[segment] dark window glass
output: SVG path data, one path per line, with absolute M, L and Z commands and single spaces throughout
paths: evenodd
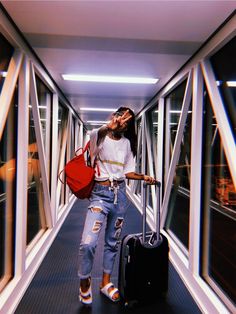
M 166 183 L 166 181 L 169 169 L 169 165 L 171 160 L 175 141 L 178 125 L 183 103 L 184 96 L 186 84 L 187 81 L 185 80 L 172 91 L 165 99 L 165 131 L 164 129 L 165 135 L 164 133 L 165 143 L 164 161 L 164 177 Z M 167 149 L 168 146 L 168 151 Z
M 48 175 L 49 182 L 48 183 L 50 187 L 51 177 L 51 148 L 50 144 L 52 140 L 51 139 L 51 127 L 52 119 L 51 115 L 52 99 L 52 93 L 39 77 L 36 76 L 36 83 L 38 99 L 40 120 L 42 128 L 42 132 L 44 148 L 46 156 L 47 167 Z
M 224 149 L 223 143 L 220 136 L 217 122 L 212 109 L 210 100 L 207 93 L 205 93 L 205 99 L 203 121 L 203 165 L 202 192 L 203 196 L 202 201 L 202 215 L 203 219 L 202 224 L 203 235 L 202 252 L 202 277 L 215 289 L 216 286 L 226 294 L 234 303 L 236 299 L 236 282 L 235 278 L 236 252 L 236 239 L 235 235 L 236 225 L 236 192 L 229 169 Z M 236 114 L 234 109 L 234 116 Z
M 236 141 L 236 116 L 235 112 L 236 104 L 236 62 L 235 58 L 236 54 L 236 37 L 234 37 L 222 48 L 215 54 L 210 59 L 213 67 L 221 96 L 223 100 L 225 109 L 227 113 L 231 128 L 234 135 Z
M 14 51 L 14 49 L 4 37 L 0 32 L 0 94 L 2 89 L 2 88 L 8 69 L 9 63 Z
M 18 92 L 16 87 L 11 103 L 2 136 L 0 142 L 0 289 L 1 291 L 8 281 L 13 277 L 14 263 L 15 231 L 15 205 L 16 183 L 16 161 L 17 139 L 17 128 L 18 100 L 17 98 Z
M 59 102 L 58 113 L 58 144 L 59 142 L 58 148 L 58 174 L 61 171 L 66 163 L 66 150 L 67 152 L 66 145 L 64 151 L 63 150 L 63 139 L 66 134 L 67 125 L 68 121 L 68 110 L 63 104 Z M 66 185 L 62 184 L 61 192 L 60 197 L 60 202 L 59 206 L 65 204 L 65 199 Z M 60 176 L 64 183 L 65 182 L 64 171 Z M 63 165 L 62 169 L 59 168 L 60 166 L 60 160 L 63 160 Z
M 29 135 L 28 158 L 28 193 L 27 216 L 27 245 L 31 242 L 40 230 L 46 228 L 43 188 L 42 183 L 41 170 L 38 152 L 38 147 L 36 139 L 35 128 L 33 116 L 32 112 L 32 108 L 30 106 L 29 111 Z
M 70 152 L 71 160 L 75 155 L 75 126 L 76 122 L 74 117 L 72 115 L 72 122 L 71 137 L 71 147 Z
M 189 242 L 189 215 L 190 197 L 190 193 L 191 157 L 190 151 L 191 147 L 191 136 L 192 114 L 191 105 L 188 111 L 183 137 L 181 142 L 180 151 L 180 156 L 176 166 L 174 180 L 173 180 L 171 192 L 168 207 L 168 214 L 166 222 L 166 229 L 174 234 L 182 243 L 188 250 Z
M 156 170 L 157 150 L 157 142 L 158 122 L 158 106 L 155 106 L 152 110 L 147 113 L 147 128 L 150 136 L 150 140 L 151 146 L 148 150 L 148 146 L 146 152 L 147 153 L 146 158 L 146 168 L 145 173 L 151 175 L 149 167 L 148 155 L 151 154 L 153 161 L 152 168 L 153 166 L 154 177 L 156 177 Z M 148 205 L 153 208 L 151 192 L 151 189 L 148 189 L 149 193 L 147 200 L 148 200 Z
M 142 135 L 141 122 L 141 118 L 137 123 L 137 133 L 138 143 L 137 147 L 136 164 L 136 170 L 134 170 L 138 173 L 142 173 Z M 141 195 L 141 181 L 139 180 L 134 180 L 135 188 L 135 194 L 140 195 Z

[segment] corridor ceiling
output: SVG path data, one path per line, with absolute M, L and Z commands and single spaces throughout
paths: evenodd
M 81 108 L 117 108 L 121 106 L 128 106 L 138 113 L 147 103 L 225 20 L 236 9 L 236 1 L 215 1 L 211 0 L 197 1 L 154 1 L 137 1 L 133 0 L 127 1 L 120 0 L 94 1 L 36 1 L 1 1 L 3 6 L 25 37 L 76 111 L 85 123 L 92 120 L 106 121 L 111 113 L 95 111 L 82 111 Z M 100 75 L 150 77 L 159 78 L 158 82 L 154 85 L 102 83 L 64 81 L 61 75 L 64 73 L 72 73 Z

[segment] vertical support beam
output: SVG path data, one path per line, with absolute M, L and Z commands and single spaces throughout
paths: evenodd
M 157 180 L 161 182 L 160 195 L 160 205 L 162 202 L 162 196 L 163 184 L 162 180 L 163 172 L 163 166 L 164 146 L 164 98 L 160 98 L 158 102 L 158 127 L 157 146 L 157 159 L 156 163 L 157 175 Z
M 51 93 L 50 95 L 47 91 L 45 104 L 43 104 L 46 108 L 45 107 L 46 113 L 46 131 L 45 148 L 45 152 L 46 166 L 48 177 L 50 174 L 50 160 L 51 156 L 50 152 L 51 146 L 50 144 L 51 140 L 51 116 L 52 110 Z
M 146 171 L 146 145 L 145 136 L 146 124 L 145 113 L 144 113 L 141 118 L 141 130 L 142 134 L 141 141 L 142 144 L 141 149 L 141 173 L 145 173 Z M 143 206 L 143 196 L 144 192 L 143 190 L 143 186 L 141 183 L 141 203 Z
M 17 132 L 18 136 L 17 163 L 17 171 L 16 192 L 17 196 L 16 207 L 16 229 L 15 264 L 15 273 L 17 277 L 21 275 L 25 269 L 26 250 L 26 246 L 27 214 L 27 197 L 28 175 L 28 147 L 29 125 L 29 84 L 30 72 L 29 61 L 26 56 L 20 73 L 19 80 L 19 91 L 18 114 L 18 128 Z
M 198 275 L 199 271 L 200 242 L 201 200 L 201 193 L 202 159 L 202 133 L 203 99 L 203 79 L 200 67 L 199 65 L 195 65 L 193 73 L 193 86 L 192 109 L 192 126 L 191 149 L 191 168 L 190 191 L 190 213 L 189 224 L 190 228 L 189 243 L 189 266 L 190 270 L 194 275 Z
M 58 124 L 58 96 L 57 94 L 53 94 L 52 115 L 52 120 L 51 118 L 52 124 L 52 135 L 51 160 L 51 201 L 52 217 L 52 221 L 53 227 L 56 223 L 57 219 L 57 209 L 58 211 L 56 200 L 56 195 L 58 176 Z
M 167 178 L 169 170 L 170 164 L 170 144 L 171 140 L 170 135 L 170 107 L 171 107 L 169 98 L 166 98 L 166 102 L 165 119 L 166 123 L 165 124 L 165 138 L 164 147 L 165 151 L 164 170 L 164 184 L 166 187 Z M 164 133 L 164 129 L 163 127 L 163 131 Z

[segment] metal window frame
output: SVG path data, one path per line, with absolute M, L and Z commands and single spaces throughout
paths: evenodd
M 20 69 L 23 59 L 23 55 L 19 50 L 15 50 L 9 64 L 8 71 L 8 73 L 5 79 L 0 96 L 0 105 L 1 103 L 0 110 L 0 137 L 1 139 L 2 135 L 7 117 L 12 97 L 15 90 L 16 83 L 19 75 Z
M 28 139 L 29 135 L 28 130 L 29 129 L 24 126 L 28 125 L 29 117 L 29 95 L 30 67 L 30 63 L 29 59 L 25 55 L 23 65 L 20 72 L 19 79 L 19 98 L 18 113 L 19 117 L 18 122 L 18 134 L 22 134 L 18 137 L 18 141 L 17 164 L 21 165 L 17 170 L 17 188 L 16 193 L 17 197 L 16 208 L 16 226 L 15 235 L 16 239 L 19 239 L 15 247 L 15 259 L 18 263 L 15 263 L 15 273 L 17 277 L 23 274 L 25 270 L 26 266 L 25 259 L 26 261 L 26 240 L 27 210 L 27 193 L 28 177 Z
M 171 191 L 171 188 L 175 173 L 175 169 L 178 161 L 179 159 L 181 143 L 183 136 L 186 121 L 189 108 L 192 95 L 192 71 L 190 71 L 188 77 L 186 85 L 184 97 L 183 99 L 182 110 L 179 120 L 173 151 L 172 156 L 170 163 L 169 170 L 165 187 L 165 192 L 163 202 L 162 213 L 161 224 L 161 228 L 165 227 L 164 226 L 167 215 L 168 205 L 170 195 Z M 169 145 L 168 148 L 169 150 Z
M 211 65 L 208 59 L 206 59 L 201 62 L 201 66 L 204 78 L 211 102 L 212 106 L 218 125 L 219 132 L 222 139 L 222 143 L 225 151 L 225 153 L 228 163 L 234 184 L 236 188 L 236 169 L 235 165 L 236 147 L 233 134 L 229 124 L 227 114 L 224 108 L 224 105 L 217 85 L 215 76 Z
M 36 140 L 38 149 L 40 167 L 42 179 L 42 183 L 44 198 L 44 213 L 46 220 L 46 224 L 43 228 L 52 228 L 52 214 L 50 204 L 49 183 L 47 170 L 47 166 L 44 147 L 42 133 L 42 126 L 40 121 L 39 106 L 37 90 L 36 79 L 33 65 L 31 62 L 30 67 L 30 96 L 32 107 L 32 112 L 34 121 L 35 129 Z
M 233 134 L 229 124 L 227 116 L 222 99 L 221 98 L 212 67 L 208 59 L 204 59 L 199 66 L 201 68 L 203 80 L 205 82 L 207 91 L 209 95 L 211 103 L 211 107 L 215 115 L 221 140 L 224 150 L 233 182 L 236 188 L 236 169 L 235 165 L 236 147 Z M 235 312 L 236 308 L 235 307 L 230 300 L 222 291 L 211 277 L 209 276 L 208 271 L 209 259 L 208 257 L 209 253 L 208 249 L 204 246 L 203 252 L 204 256 L 203 271 L 208 283 L 217 293 L 232 312 Z M 209 232 L 205 237 L 205 242 L 209 244 Z M 206 226 L 209 224 L 209 217 L 205 216 L 206 220 L 205 222 Z M 196 256 L 195 261 L 195 267 L 194 269 L 197 274 L 197 269 Z M 208 232 L 208 228 L 204 229 Z M 201 165 L 201 161 L 199 161 L 200 166 Z M 199 204 L 199 208 L 202 206 Z M 198 214 L 200 217 L 200 211 Z M 198 255 L 198 252 L 194 253 Z M 202 130 L 199 131 L 202 132 Z M 200 255 L 200 249 L 199 252 Z
M 23 61 L 23 54 L 17 49 L 13 54 L 13 55 L 10 61 L 8 69 L 8 73 L 3 85 L 0 97 L 0 138 L 2 138 L 2 135 L 5 128 L 6 122 L 10 108 L 12 100 L 13 95 L 15 91 L 15 86 L 20 72 L 20 68 Z M 10 279 L 13 274 L 9 271 L 12 267 L 12 237 L 14 233 L 12 229 L 11 219 L 7 219 L 5 234 L 5 243 L 4 266 L 4 274 L 0 281 L 0 288 L 4 287 Z M 17 179 L 17 166 L 15 174 Z M 19 111 L 18 114 L 19 117 Z
M 10 104 L 18 78 L 18 91 L 19 95 L 18 122 L 18 141 L 17 153 L 16 194 L 16 219 L 15 238 L 17 239 L 15 247 L 14 277 L 9 281 L 0 294 L 0 311 L 5 313 L 14 312 L 20 300 L 47 252 L 76 199 L 75 197 L 68 198 L 66 203 L 58 216 L 58 208 L 56 203 L 57 191 L 57 168 L 52 166 L 51 173 L 51 200 L 49 193 L 49 188 L 47 162 L 49 137 L 46 138 L 46 152 L 44 150 L 38 109 L 37 94 L 35 80 L 35 72 L 53 94 L 52 123 L 52 153 L 51 160 L 53 165 L 57 165 L 57 148 L 58 140 L 57 136 L 58 128 L 57 122 L 58 118 L 58 105 L 59 97 L 63 104 L 72 111 L 80 125 L 81 121 L 74 111 L 70 107 L 69 102 L 42 66 L 36 56 L 26 43 L 15 27 L 0 8 L 0 30 L 7 40 L 11 43 L 15 50 L 9 64 L 7 76 L 4 81 L 0 97 L 0 137 L 2 135 L 7 117 Z M 28 164 L 28 127 L 27 129 L 29 114 L 29 96 L 33 97 L 33 117 L 36 122 L 35 129 L 39 153 L 39 157 L 44 195 L 46 198 L 44 209 L 47 219 L 47 230 L 37 234 L 37 238 L 31 244 L 30 253 L 26 246 L 27 206 L 27 184 L 28 178 L 27 174 Z M 79 129 L 79 138 L 83 138 L 83 135 Z M 49 116 L 47 116 L 47 129 L 49 126 Z

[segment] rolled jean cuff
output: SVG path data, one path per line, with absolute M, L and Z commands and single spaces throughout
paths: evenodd
M 92 276 L 90 275 L 92 274 L 83 275 L 78 272 L 78 277 L 81 279 L 86 279 Z
M 112 270 L 103 269 L 103 272 L 107 274 L 111 274 L 112 272 Z

